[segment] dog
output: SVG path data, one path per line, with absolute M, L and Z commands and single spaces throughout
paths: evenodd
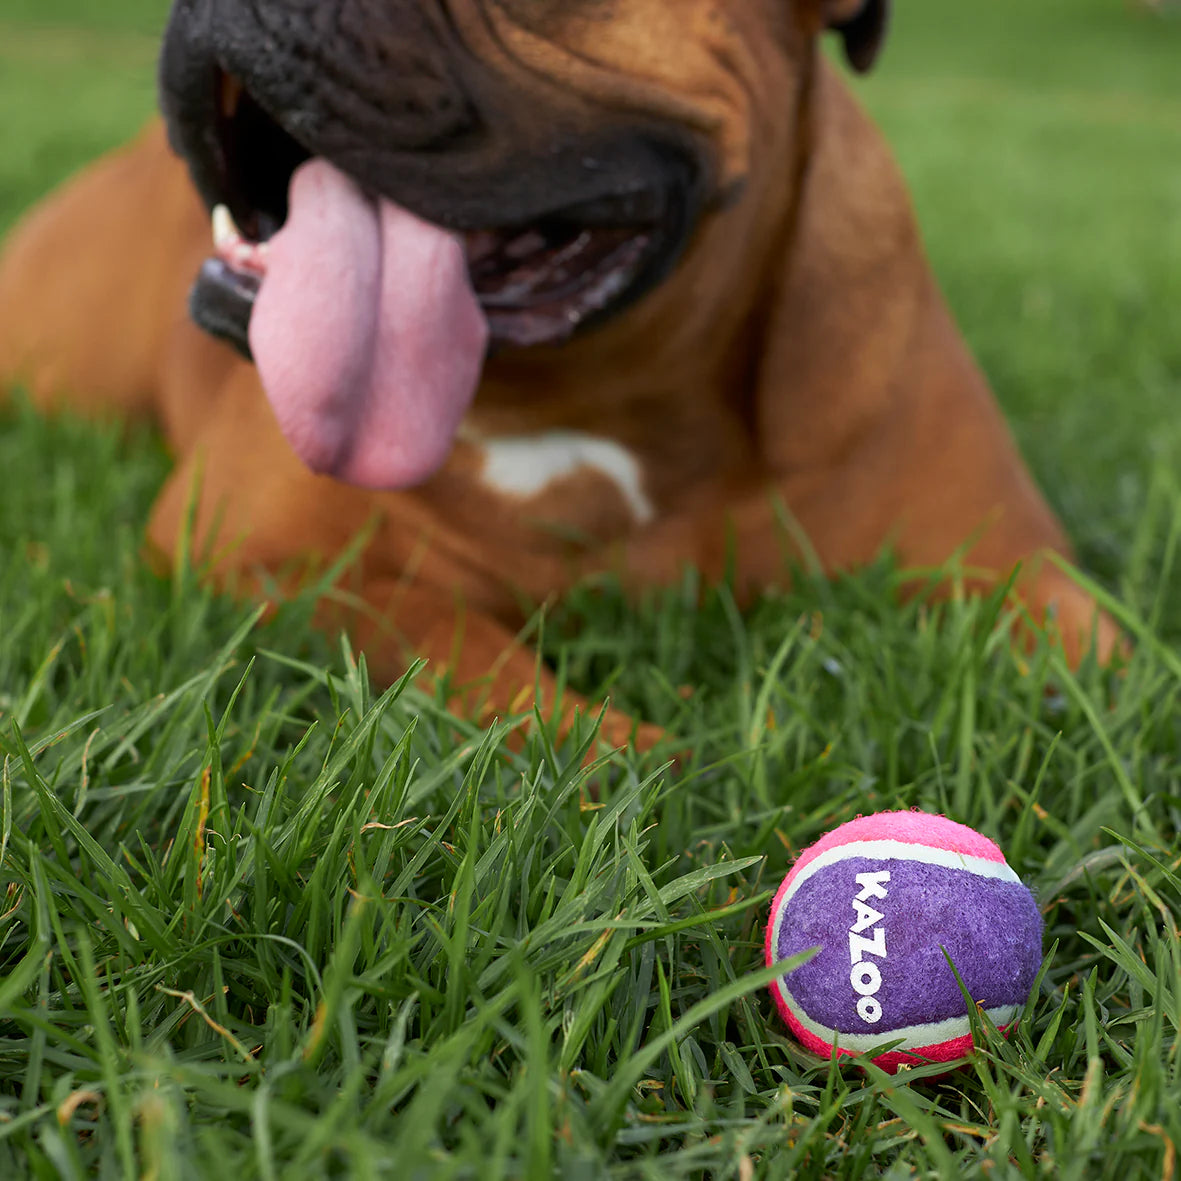
M 1022 463 L 986 384 L 954 326 L 925 259 L 904 183 L 886 146 L 820 47 L 826 32 L 840 37 L 852 68 L 869 70 L 887 33 L 889 0 L 349 0 L 324 6 L 285 0 L 176 0 L 164 38 L 160 69 L 162 120 L 53 194 L 17 228 L 0 260 L 0 385 L 26 388 L 40 406 L 156 419 L 177 461 L 147 526 L 152 551 L 172 557 L 188 524 L 214 578 L 248 592 L 286 586 L 362 539 L 347 594 L 325 596 L 323 622 L 348 628 L 379 677 L 394 678 L 416 654 L 447 670 L 458 708 L 503 715 L 536 691 L 550 707 L 555 684 L 518 635 L 530 609 L 590 575 L 614 571 L 632 588 L 666 585 L 691 565 L 748 598 L 783 581 L 796 537 L 827 572 L 863 565 L 891 545 L 903 567 L 934 567 L 960 552 L 974 588 L 1009 578 L 1034 619 L 1052 616 L 1070 659 L 1117 644 L 1114 626 L 1048 555 L 1071 556 L 1065 536 Z M 660 732 L 608 710 L 603 737 L 648 746 Z M 568 693 L 562 718 L 588 704 Z

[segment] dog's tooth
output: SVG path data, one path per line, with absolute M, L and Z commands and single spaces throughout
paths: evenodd
M 242 84 L 235 78 L 227 74 L 222 74 L 219 91 L 219 105 L 222 118 L 231 119 L 236 115 L 239 104 L 244 92 Z
M 545 250 L 547 246 L 547 240 L 543 234 L 535 230 L 529 230 L 510 240 L 503 248 L 504 255 L 515 261 L 522 261 Z
M 242 241 L 242 236 L 228 207 L 224 205 L 217 205 L 213 211 L 212 220 L 213 237 L 215 248 L 219 251 L 226 251 L 232 249 L 234 245 Z

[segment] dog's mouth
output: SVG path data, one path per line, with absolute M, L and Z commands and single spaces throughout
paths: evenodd
M 203 52 L 195 52 L 180 8 L 176 33 L 165 39 L 162 97 L 170 132 L 212 214 L 213 248 L 194 285 L 190 305 L 196 323 L 254 361 L 282 432 L 308 467 L 352 483 L 389 489 L 419 483 L 443 464 L 479 385 L 489 348 L 553 346 L 636 301 L 670 271 L 687 243 L 696 213 L 696 176 L 692 156 L 647 131 L 617 131 L 593 142 L 574 136 L 554 140 L 547 151 L 457 133 L 437 144 L 387 139 L 381 123 L 360 128 L 323 95 L 319 104 L 283 97 L 273 80 L 257 91 Z
M 461 242 L 472 290 L 486 318 L 493 344 L 527 346 L 562 343 L 584 325 L 595 323 L 637 299 L 669 270 L 682 243 L 685 219 L 674 192 L 645 188 L 599 197 L 547 211 L 526 221 L 473 227 L 436 224 Z M 251 357 L 250 320 L 269 268 L 271 241 L 288 223 L 292 177 L 314 155 L 265 113 L 239 82 L 219 73 L 216 135 L 206 165 L 206 192 L 213 188 L 216 201 L 212 211 L 213 254 L 201 271 L 192 295 L 192 311 L 199 325 Z M 413 211 L 430 222 L 430 210 Z

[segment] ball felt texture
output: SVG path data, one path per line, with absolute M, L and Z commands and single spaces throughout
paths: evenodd
M 1000 1029 L 1011 1023 L 1027 999 L 1042 959 L 1042 920 L 1034 897 L 1006 862 L 998 845 L 972 829 L 941 816 L 917 812 L 888 812 L 858 818 L 835 829 L 800 854 L 776 895 L 766 933 L 767 965 L 819 947 L 812 960 L 772 981 L 771 992 L 790 1030 L 805 1047 L 821 1055 L 858 1055 L 890 1041 L 902 1043 L 872 1061 L 889 1071 L 926 1061 L 947 1062 L 967 1054 L 973 1047 L 965 1000 L 944 951 L 974 1000 Z

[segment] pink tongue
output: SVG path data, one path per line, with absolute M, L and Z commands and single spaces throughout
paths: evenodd
M 355 484 L 378 488 L 404 487 L 424 480 L 446 460 L 461 418 L 472 401 L 480 376 L 489 331 L 470 285 L 463 248 L 455 237 L 386 201 L 374 204 L 350 179 L 323 160 L 312 160 L 298 169 L 291 183 L 289 221 L 270 242 L 268 269 L 251 318 L 250 341 L 260 375 L 282 431 L 309 468 Z

